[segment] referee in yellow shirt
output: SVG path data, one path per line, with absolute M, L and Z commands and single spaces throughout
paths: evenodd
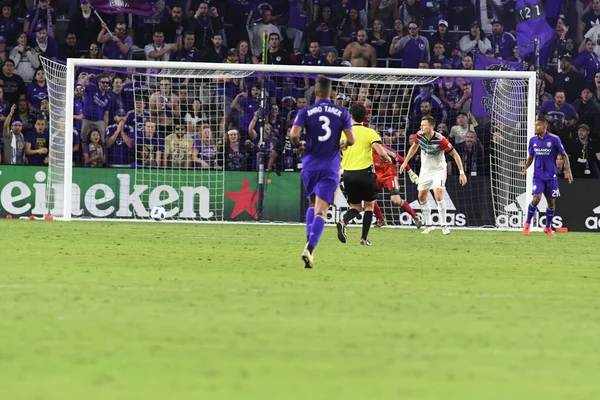
M 376 184 L 376 176 L 373 165 L 372 151 L 376 151 L 388 164 L 393 162 L 381 145 L 382 141 L 377 132 L 362 125 L 366 115 L 366 108 L 361 104 L 355 104 L 350 108 L 355 139 L 354 145 L 349 147 L 344 146 L 345 135 L 342 133 L 342 159 L 341 166 L 344 171 L 343 180 L 345 191 L 351 208 L 346 212 L 342 221 L 337 222 L 338 238 L 342 243 L 346 243 L 347 239 L 346 225 L 364 210 L 362 225 L 362 233 L 360 244 L 366 246 L 372 246 L 367 238 L 372 222 L 374 205 L 378 192 Z

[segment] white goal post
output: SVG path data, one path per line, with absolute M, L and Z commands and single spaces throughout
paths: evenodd
M 480 79 L 513 80 L 521 81 L 520 85 L 505 84 L 496 86 L 491 118 L 499 121 L 492 127 L 526 134 L 510 151 L 525 159 L 528 139 L 533 136 L 536 116 L 536 73 L 526 71 L 490 71 L 470 70 L 373 68 L 265 65 L 259 64 L 221 64 L 178 62 L 136 61 L 124 60 L 69 58 L 65 67 L 48 60 L 43 60 L 50 90 L 51 130 L 63 132 L 60 145 L 65 150 L 59 165 L 63 172 L 54 179 L 61 182 L 50 182 L 52 171 L 49 172 L 47 192 L 54 191 L 54 214 L 50 203 L 48 212 L 65 221 L 72 220 L 73 202 L 62 200 L 72 198 L 73 182 L 72 135 L 64 133 L 74 131 L 73 108 L 74 89 L 76 84 L 76 70 L 81 67 L 136 71 L 155 70 L 154 78 L 189 79 L 208 79 L 243 78 L 251 76 L 292 76 L 297 79 L 326 75 L 335 81 L 358 84 L 365 83 L 384 86 L 398 91 L 408 88 L 412 91 L 416 86 L 437 82 L 441 79 L 472 80 Z M 501 192 L 512 192 L 511 186 L 521 179 L 518 173 L 522 167 L 513 163 L 518 161 L 507 158 L 500 162 L 506 164 L 492 169 L 492 189 Z M 506 211 L 521 216 L 527 211 L 515 206 L 515 199 L 500 193 L 501 202 L 494 200 L 495 215 Z M 531 200 L 532 172 L 528 171 L 525 181 L 527 203 Z M 506 96 L 510 97 L 513 90 L 520 90 L 516 103 L 499 97 Z M 505 144 L 496 144 L 496 159 L 505 149 Z M 265 180 L 261 162 L 258 183 L 263 184 Z M 512 111 L 521 113 L 518 118 L 507 117 Z M 144 77 L 146 72 L 134 72 Z M 499 126 L 513 123 L 514 127 Z M 516 111 L 506 110 L 512 105 Z M 505 140 L 509 139 L 511 135 L 506 135 Z M 404 109 L 405 115 L 410 110 Z M 51 133 L 51 148 L 53 138 Z

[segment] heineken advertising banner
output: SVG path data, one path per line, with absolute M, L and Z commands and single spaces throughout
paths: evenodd
M 75 168 L 73 172 L 72 210 L 74 217 L 112 218 L 132 218 L 136 215 L 148 215 L 150 203 L 164 205 L 171 218 L 197 220 L 254 221 L 258 219 L 258 191 L 257 172 L 186 171 L 168 170 L 162 176 L 155 171 L 143 175 L 138 170 L 137 183 L 134 169 L 111 169 Z M 456 177 L 449 177 L 445 197 L 448 213 L 448 225 L 456 227 L 489 227 L 520 228 L 523 223 L 522 211 L 527 207 L 526 193 L 515 193 L 515 198 L 502 208 L 505 212 L 494 215 L 489 177 L 470 177 L 466 187 L 460 186 Z M 47 169 L 43 168 L 1 165 L 0 170 L 0 218 L 10 214 L 14 217 L 45 214 Z M 557 201 L 557 211 L 553 227 L 566 227 L 571 231 L 600 232 L 600 180 L 578 179 L 570 185 L 564 180 L 560 180 L 561 197 Z M 270 221 L 303 222 L 307 203 L 301 188 L 301 174 L 291 173 L 271 174 L 266 178 L 262 220 Z M 336 223 L 349 207 L 345 199 L 339 192 L 334 203 L 327 213 L 327 223 Z M 391 212 L 388 194 L 383 194 L 383 214 L 396 216 L 390 222 L 396 225 L 412 225 L 410 216 L 406 213 Z M 406 199 L 417 212 L 421 211 L 417 199 L 416 185 L 407 185 Z M 430 203 L 435 224 L 438 220 L 435 202 L 430 194 Z M 540 223 L 544 224 L 545 201 L 539 204 Z
M 256 172 L 186 171 L 171 170 L 167 173 L 154 171 L 137 172 L 133 169 L 117 169 L 73 168 L 72 213 L 74 217 L 115 218 L 132 218 L 136 215 L 148 217 L 149 204 L 161 204 L 168 210 L 167 217 L 179 219 L 249 221 L 258 220 L 258 185 Z M 14 217 L 45 214 L 47 168 L 40 167 L 15 166 L 1 165 L 0 170 L 0 218 L 10 214 Z M 280 176 L 271 174 L 266 181 L 262 220 L 274 221 L 301 221 L 300 174 L 283 172 Z M 53 207 L 62 209 L 62 198 Z

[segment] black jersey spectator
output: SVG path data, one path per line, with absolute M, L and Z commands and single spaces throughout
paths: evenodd
M 292 61 L 290 55 L 284 50 L 280 48 L 280 36 L 276 33 L 271 33 L 268 38 L 269 42 L 269 48 L 267 53 L 266 64 L 288 65 L 292 65 Z M 261 53 L 260 59 L 262 59 L 262 55 Z
M 570 155 L 570 162 L 573 175 L 574 178 L 600 178 L 600 172 L 598 167 L 600 160 L 600 142 L 596 142 L 590 139 L 590 127 L 585 124 L 580 124 L 576 136 L 567 146 L 567 150 Z
M 199 5 L 193 17 L 188 21 L 186 29 L 195 33 L 195 46 L 201 51 L 206 50 L 211 44 L 210 42 L 212 37 L 217 33 L 222 33 L 223 25 L 220 19 L 209 15 L 209 7 L 208 3 L 203 1 Z
M 206 48 L 202 56 L 202 61 L 212 63 L 223 63 L 228 56 L 228 52 L 227 48 L 223 44 L 223 39 L 222 34 L 219 32 L 214 34 L 211 40 L 212 44 Z
M 69 23 L 67 32 L 71 32 L 75 34 L 77 39 L 77 48 L 81 51 L 87 50 L 91 43 L 96 42 L 98 34 L 102 28 L 101 23 L 97 15 L 93 11 L 88 1 L 86 0 L 82 0 L 80 3 L 80 8 L 70 20 Z
M 560 58 L 560 62 L 561 72 L 558 72 L 554 77 L 546 75 L 552 86 L 554 92 L 561 90 L 565 92 L 567 102 L 572 104 L 574 100 L 578 98 L 581 93 L 581 91 L 586 85 L 584 76 L 573 67 L 571 55 L 562 55 Z
M 4 98 L 11 104 L 16 104 L 18 100 L 21 95 L 25 95 L 26 90 L 24 81 L 19 75 L 15 73 L 15 64 L 13 60 L 9 59 L 4 64 L 2 67 L 2 73 L 0 73 L 0 81 L 2 81 L 2 87 L 4 91 Z

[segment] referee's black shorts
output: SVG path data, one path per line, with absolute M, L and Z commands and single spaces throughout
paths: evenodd
M 377 199 L 378 194 L 376 182 L 376 175 L 371 167 L 363 170 L 344 171 L 343 176 L 343 181 L 348 201 L 351 204 L 361 204 L 362 201 L 373 201 Z

